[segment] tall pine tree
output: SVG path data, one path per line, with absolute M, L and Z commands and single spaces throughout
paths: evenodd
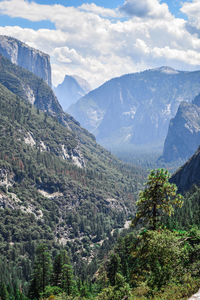
M 47 246 L 42 244 L 37 248 L 36 253 L 36 259 L 34 264 L 34 268 L 29 293 L 30 298 L 32 299 L 37 298 L 38 300 L 40 292 L 44 292 L 46 286 L 49 285 L 52 273 L 52 264 L 50 255 L 48 251 Z

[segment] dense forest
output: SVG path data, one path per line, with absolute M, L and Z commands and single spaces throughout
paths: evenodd
M 88 134 L 86 141 L 81 143 L 74 133 L 62 125 L 54 118 L 34 107 L 26 101 L 12 93 L 4 86 L 0 84 L 0 145 L 1 149 L 0 160 L 0 228 L 1 268 L 6 269 L 1 274 L 2 290 L 16 296 L 20 290 L 27 295 L 38 245 L 44 243 L 50 251 L 53 260 L 59 251 L 64 247 L 71 259 L 74 269 L 74 274 L 84 281 L 98 269 L 98 261 L 102 259 L 116 240 L 127 219 L 134 215 L 136 196 L 144 177 L 144 173 L 142 169 L 128 166 L 122 163 L 101 147 Z
M 66 247 L 56 248 L 41 242 L 35 249 L 34 264 L 28 268 L 26 264 L 22 265 L 26 270 L 29 279 L 25 286 L 19 278 L 22 271 L 13 264 L 9 264 L 5 259 L 1 261 L 1 284 L 0 295 L 2 299 L 84 299 L 108 300 L 137 299 L 188 299 L 189 296 L 197 291 L 200 285 L 200 276 L 199 272 L 200 262 L 200 236 L 199 221 L 195 216 L 199 211 L 199 188 L 196 187 L 184 197 L 177 193 L 177 187 L 169 181 L 169 174 L 167 170 L 157 169 L 150 172 L 144 188 L 140 193 L 137 203 L 137 214 L 132 220 L 131 228 L 121 233 L 117 241 L 110 251 L 104 249 L 103 256 L 96 256 L 96 266 L 90 264 L 85 274 L 75 272 L 74 265 L 70 258 L 70 253 Z M 10 251 L 11 256 L 16 255 L 14 251 Z M 27 243 L 30 247 L 34 246 Z

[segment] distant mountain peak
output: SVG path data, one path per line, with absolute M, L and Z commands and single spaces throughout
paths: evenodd
M 64 111 L 66 111 L 70 105 L 76 103 L 77 100 L 88 93 L 91 89 L 91 88 L 88 82 L 84 79 L 77 75 L 70 75 L 66 74 L 64 79 L 62 83 L 57 86 L 54 90 L 57 97 Z
M 178 74 L 181 72 L 179 71 L 174 69 L 168 66 L 161 66 L 161 67 L 153 69 L 151 70 L 154 71 L 158 71 L 162 73 L 169 74 Z

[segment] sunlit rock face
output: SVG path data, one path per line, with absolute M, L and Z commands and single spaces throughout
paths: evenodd
M 2 35 L 0 35 L 0 54 L 1 54 L 7 58 L 13 63 L 18 65 L 30 71 L 36 75 L 41 78 L 51 86 L 51 72 L 50 59 L 49 55 L 46 54 L 36 49 L 30 47 L 24 43 L 14 38 Z

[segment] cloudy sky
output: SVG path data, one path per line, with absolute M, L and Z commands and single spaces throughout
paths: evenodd
M 39 0 L 32 1 L 24 0 L 0 0 L 0 33 L 16 37 L 31 46 L 39 49 L 49 54 L 51 58 L 53 78 L 53 84 L 56 85 L 61 82 L 66 74 L 78 75 L 89 81 L 93 88 L 101 84 L 108 79 L 124 74 L 162 66 L 169 66 L 181 70 L 195 70 L 200 69 L 200 0 L 122 0 L 90 0 L 86 1 L 74 0 L 61 0 L 57 1 Z

